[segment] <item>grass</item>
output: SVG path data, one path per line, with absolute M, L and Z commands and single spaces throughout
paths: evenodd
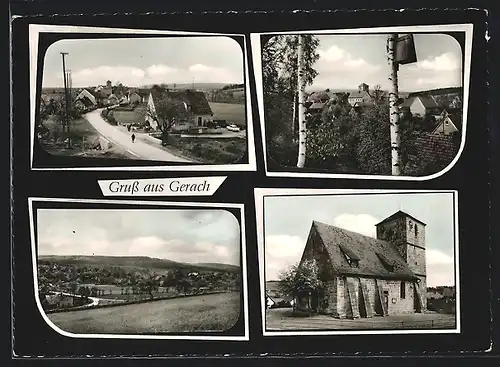
M 65 331 L 80 334 L 153 334 L 157 333 L 219 331 L 225 331 L 231 328 L 239 319 L 240 299 L 239 293 L 222 293 L 209 295 L 193 296 L 136 304 L 59 313 L 48 314 L 49 319 L 57 326 Z
M 63 133 L 60 124 L 51 117 L 42 124 L 50 131 L 49 137 L 39 138 L 40 144 L 49 154 L 63 156 L 72 156 L 95 157 L 123 159 L 129 159 L 128 155 L 118 147 L 114 147 L 104 151 L 99 149 L 99 140 L 100 134 L 86 119 L 80 118 L 72 120 L 70 126 L 71 148 L 67 148 L 67 143 L 63 141 L 67 138 L 67 133 Z
M 185 138 L 178 136 L 171 135 L 169 138 L 169 143 L 167 149 L 177 150 L 181 155 L 192 158 L 203 163 L 216 164 L 230 164 L 235 162 L 241 158 L 245 153 L 246 149 L 246 139 L 236 138 L 223 138 L 219 139 L 213 138 Z
M 376 316 L 372 318 L 348 319 L 339 319 L 326 315 L 301 316 L 294 315 L 290 307 L 285 309 L 270 309 L 266 310 L 266 330 L 350 330 L 369 329 L 373 330 L 380 329 L 452 329 L 456 327 L 455 315 L 434 313 L 413 314 L 399 315 L 392 315 L 384 317 Z
M 145 120 L 146 108 L 144 105 L 138 105 L 133 111 L 113 110 L 113 114 L 116 121 L 121 124 L 125 124 L 144 123 Z
M 220 103 L 214 102 L 209 102 L 211 109 L 214 114 L 213 119 L 225 120 L 229 123 L 235 124 L 243 128 L 247 125 L 246 121 L 245 110 L 245 104 Z

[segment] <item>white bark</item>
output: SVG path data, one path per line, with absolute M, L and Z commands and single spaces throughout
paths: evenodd
M 395 61 L 395 48 L 398 36 L 397 34 L 390 34 L 388 38 L 387 49 L 387 57 L 390 70 L 389 76 L 389 80 L 391 84 L 391 89 L 389 93 L 389 107 L 390 125 L 391 147 L 391 157 L 392 175 L 397 176 L 401 174 L 400 169 L 400 159 L 399 152 L 400 148 L 399 113 L 399 108 L 397 104 L 398 98 L 398 67 Z
M 299 144 L 297 168 L 303 168 L 305 164 L 306 156 L 306 149 L 307 129 L 305 115 L 305 108 L 304 104 L 305 100 L 305 94 L 304 71 L 303 48 L 303 36 L 299 35 L 298 38 L 298 48 L 297 52 L 298 64 L 297 76 L 298 82 L 298 116 L 299 138 Z
M 293 107 L 292 124 L 292 131 L 295 135 L 296 129 L 296 123 L 297 105 L 297 93 L 294 93 L 293 102 Z

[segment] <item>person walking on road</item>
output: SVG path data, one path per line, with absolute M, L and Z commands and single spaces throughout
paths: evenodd
M 135 140 L 135 134 L 132 134 L 131 137 L 133 144 Z

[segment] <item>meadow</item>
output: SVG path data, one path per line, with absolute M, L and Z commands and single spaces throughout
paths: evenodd
M 240 308 L 240 296 L 238 292 L 183 297 L 119 306 L 48 314 L 49 319 L 57 326 L 64 331 L 77 334 L 146 334 L 192 332 L 225 331 L 231 328 L 238 321 Z
M 245 108 L 245 104 L 220 103 L 216 102 L 208 102 L 211 108 L 214 115 L 213 118 L 219 120 L 226 120 L 228 124 L 235 124 L 241 127 L 241 128 L 245 128 L 247 124 L 246 121 Z

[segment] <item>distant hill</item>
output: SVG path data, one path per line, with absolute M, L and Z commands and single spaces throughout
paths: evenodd
M 332 93 L 348 93 L 350 94 L 358 92 L 358 89 L 330 89 L 328 90 Z M 325 90 L 326 89 L 316 88 L 310 88 L 312 89 L 307 89 L 306 92 L 309 93 L 324 92 Z M 399 91 L 399 97 L 404 98 L 408 97 L 410 93 L 408 92 L 403 91 Z M 381 91 L 388 95 L 388 91 L 384 90 Z M 371 92 L 374 89 L 370 89 Z
M 221 89 L 230 85 L 232 84 L 222 83 L 194 83 L 194 89 L 202 91 L 209 91 L 214 90 Z M 193 83 L 175 83 L 175 87 L 173 83 L 165 83 L 163 84 L 166 88 L 177 89 L 193 89 Z M 150 84 L 152 85 L 145 85 L 138 87 L 141 88 L 150 88 L 155 84 Z
M 87 265 L 99 267 L 107 266 L 126 267 L 166 270 L 173 269 L 182 269 L 190 271 L 222 271 L 235 272 L 239 271 L 239 267 L 231 265 L 218 263 L 196 264 L 184 263 L 163 259 L 135 256 L 85 256 L 77 255 L 69 256 L 47 255 L 42 255 L 38 257 L 39 263 L 48 263 L 55 262 L 59 264 L 76 265 Z
M 449 87 L 447 88 L 441 88 L 426 90 L 414 92 L 412 92 L 408 95 L 411 96 L 423 95 L 423 94 L 436 96 L 443 95 L 456 94 L 460 94 L 464 91 L 462 87 Z

